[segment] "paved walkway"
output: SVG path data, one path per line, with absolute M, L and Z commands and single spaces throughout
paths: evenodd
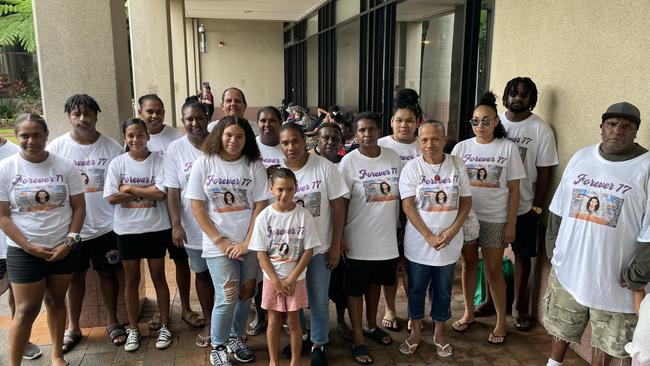
M 406 331 L 392 333 L 395 343 L 385 347 L 368 340 L 368 345 L 376 365 L 498 365 L 545 365 L 550 349 L 551 339 L 540 325 L 536 324 L 527 332 L 517 332 L 509 321 L 509 335 L 504 346 L 494 346 L 487 343 L 487 336 L 495 321 L 493 317 L 479 319 L 465 334 L 453 333 L 449 322 L 447 326 L 447 338 L 454 348 L 456 355 L 445 361 L 437 356 L 431 340 L 432 334 L 432 320 L 425 321 L 425 342 L 415 355 L 405 356 L 398 352 L 398 344 L 407 337 Z M 193 366 L 209 365 L 209 349 L 199 349 L 193 344 L 198 331 L 181 321 L 180 301 L 174 284 L 173 263 L 168 262 L 167 278 L 173 295 L 171 328 L 175 340 L 169 349 L 160 351 L 155 348 L 155 335 L 151 338 L 145 324 L 155 312 L 155 297 L 151 283 L 147 280 L 147 297 L 140 325 L 144 336 L 139 351 L 130 354 L 109 342 L 102 327 L 83 329 L 84 339 L 66 358 L 71 365 L 162 365 Z M 356 365 L 350 355 L 349 344 L 342 339 L 336 331 L 334 306 L 330 306 L 330 324 L 332 343 L 328 350 L 330 365 Z M 51 348 L 44 311 L 35 323 L 31 340 L 41 346 L 44 355 L 39 359 L 23 362 L 26 366 L 48 365 Z M 0 297 L 0 365 L 7 365 L 7 342 L 10 317 L 6 294 Z M 257 361 L 251 365 L 268 365 L 265 335 L 249 338 L 249 345 L 256 351 Z M 453 310 L 454 320 L 462 315 L 462 300 L 458 275 L 453 298 Z M 398 311 L 403 320 L 406 316 L 406 298 L 401 290 L 398 294 Z M 570 350 L 564 365 L 588 365 Z M 199 310 L 198 300 L 193 292 L 192 297 L 193 309 Z M 309 365 L 308 355 L 303 355 L 303 365 Z M 288 344 L 288 337 L 283 336 L 282 345 Z M 384 314 L 381 308 L 379 314 Z

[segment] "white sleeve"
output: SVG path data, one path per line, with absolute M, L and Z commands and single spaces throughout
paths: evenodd
M 121 182 L 120 175 L 121 165 L 120 163 L 122 159 L 116 158 L 111 161 L 107 170 L 104 187 L 104 191 L 103 196 L 105 198 L 119 192 L 119 187 Z
M 5 202 L 9 202 L 10 200 L 9 195 L 11 184 L 8 171 L 10 167 L 9 164 L 2 164 L 0 167 L 0 201 Z
M 179 151 L 171 151 L 168 149 L 167 153 L 163 155 L 164 162 L 163 166 L 164 170 L 164 186 L 171 188 L 180 188 L 180 183 L 178 177 L 178 164 L 176 164 L 176 159 L 180 158 L 180 154 Z
M 558 165 L 559 161 L 555 139 L 552 129 L 547 124 L 542 124 L 540 132 L 536 161 L 536 167 L 548 167 Z
M 519 154 L 517 145 L 513 143 L 508 140 L 506 140 L 508 143 L 508 159 L 506 163 L 507 175 L 507 180 L 510 181 L 515 180 L 522 179 L 526 178 L 525 168 L 521 159 L 521 155 Z
M 304 246 L 304 250 L 309 249 L 321 246 L 321 242 L 318 233 L 318 231 L 313 218 L 309 212 L 305 212 L 305 225 Z
M 206 169 L 206 162 L 205 157 L 199 157 L 193 164 L 189 179 L 187 185 L 185 194 L 185 198 L 197 200 L 206 201 L 207 197 L 203 188 L 203 183 L 205 180 L 205 176 L 207 172 L 203 171 Z
M 645 185 L 646 189 L 645 193 L 646 197 L 646 203 L 644 207 L 644 213 L 642 218 L 641 229 L 637 238 L 638 242 L 643 242 L 645 243 L 650 242 L 650 176 Z
M 470 184 L 466 166 L 460 158 L 456 157 L 458 163 L 454 165 L 460 170 L 458 171 L 459 177 L 459 189 L 461 197 L 470 197 L 472 196 Z
M 408 161 L 402 170 L 399 179 L 399 189 L 401 196 L 401 200 L 409 197 L 415 196 L 417 188 L 417 179 L 418 181 L 417 173 L 415 167 L 417 158 Z
M 166 188 L 164 184 L 164 164 L 162 156 L 159 156 L 155 162 L 155 168 L 156 174 L 154 180 L 155 178 L 155 186 L 158 190 L 162 192 L 167 192 Z
M 257 217 L 255 221 L 254 227 L 250 241 L 248 249 L 252 251 L 268 252 L 268 237 L 266 233 L 266 218 L 267 216 L 263 210 Z
M 82 181 L 79 169 L 70 161 L 65 162 L 67 170 L 66 172 L 67 178 L 67 184 L 70 196 L 84 193 L 85 189 L 84 185 Z
M 332 200 L 342 197 L 349 198 L 349 190 L 347 186 L 343 181 L 341 175 L 334 165 L 330 163 L 325 165 L 326 173 L 326 180 L 325 182 L 328 192 L 329 199 Z
M 352 187 L 353 183 L 349 173 L 349 168 L 348 170 L 347 164 L 349 159 L 345 159 L 345 156 L 342 161 L 339 163 L 338 167 L 338 171 L 340 172 L 342 180 L 346 185 L 351 195 Z
M 258 202 L 268 200 L 270 195 L 269 191 L 268 180 L 268 176 L 266 170 L 261 162 L 262 161 L 255 161 L 253 167 L 253 175 L 254 185 L 252 193 L 253 202 Z

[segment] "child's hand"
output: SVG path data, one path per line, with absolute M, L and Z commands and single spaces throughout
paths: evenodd
M 286 291 L 286 287 L 283 280 L 282 280 L 277 277 L 275 279 L 271 280 L 273 285 L 277 292 L 278 292 L 284 295 Z
M 287 287 L 288 292 L 287 296 L 291 296 L 294 294 L 296 283 L 296 279 L 295 279 L 291 276 L 288 277 L 288 278 L 284 280 L 285 283 Z

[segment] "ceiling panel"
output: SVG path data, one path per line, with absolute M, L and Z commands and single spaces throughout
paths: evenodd
M 446 13 L 451 12 L 456 5 L 465 5 L 465 0 L 406 0 L 406 1 L 398 3 L 397 8 L 397 22 L 408 21 L 417 21 L 432 17 L 433 16 Z
M 195 18 L 240 19 L 249 20 L 297 21 L 317 8 L 327 0 L 185 0 L 185 13 L 186 17 Z

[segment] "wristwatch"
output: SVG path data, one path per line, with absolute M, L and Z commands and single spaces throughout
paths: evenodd
M 81 242 L 81 238 L 79 233 L 75 233 L 71 232 L 69 233 L 68 233 L 64 241 L 64 244 L 71 250 L 75 249 L 76 246 Z
M 543 211 L 543 209 L 541 207 L 533 206 L 532 209 L 536 214 L 541 215 Z

